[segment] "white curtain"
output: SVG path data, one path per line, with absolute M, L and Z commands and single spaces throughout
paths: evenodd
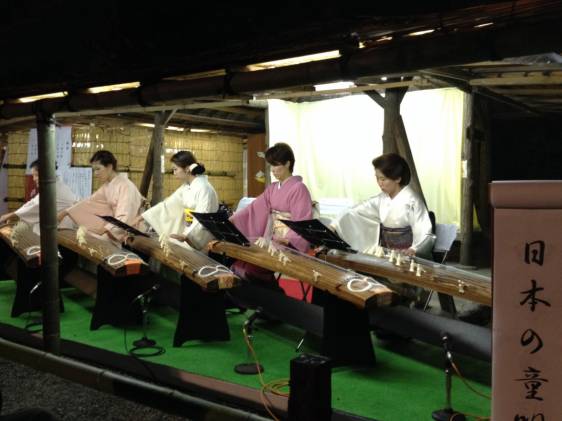
M 302 176 L 310 190 L 314 200 L 341 200 L 356 203 L 378 193 L 371 160 L 382 153 L 383 109 L 366 95 L 354 95 L 336 99 L 304 103 L 292 103 L 279 100 L 270 100 L 268 113 L 269 143 L 286 142 L 294 149 L 296 160 L 294 173 Z M 401 112 L 420 179 L 429 208 L 435 212 L 439 223 L 453 223 L 459 225 L 460 215 L 460 160 L 464 93 L 455 89 L 440 89 L 407 93 L 402 103 Z

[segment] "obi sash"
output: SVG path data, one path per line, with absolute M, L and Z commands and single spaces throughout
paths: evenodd
M 193 210 L 195 209 L 185 208 L 184 209 L 184 221 L 186 226 L 190 226 L 192 224 L 193 220 L 193 216 L 191 212 L 195 211 Z
M 410 248 L 413 242 L 413 233 L 410 225 L 403 228 L 388 228 L 381 224 L 380 231 L 380 245 L 383 247 L 393 249 L 406 249 Z

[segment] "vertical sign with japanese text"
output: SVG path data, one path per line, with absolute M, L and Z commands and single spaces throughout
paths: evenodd
M 490 189 L 492 205 L 494 209 L 493 299 L 492 420 L 532 421 L 559 420 L 562 416 L 562 187 L 562 181 L 518 181 L 514 182 L 493 182 Z

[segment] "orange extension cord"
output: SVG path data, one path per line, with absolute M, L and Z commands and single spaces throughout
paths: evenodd
M 266 394 L 268 392 L 279 396 L 288 397 L 290 392 L 284 392 L 280 389 L 289 387 L 289 379 L 280 379 L 265 383 L 261 372 L 259 369 L 259 361 L 252 345 L 250 341 L 244 325 L 242 330 L 246 344 L 256 364 L 260 383 L 262 387 L 260 391 L 260 398 L 264 407 L 274 421 L 281 421 L 272 411 L 272 405 Z
M 260 391 L 260 398 L 264 407 L 274 421 L 280 421 L 280 419 L 275 415 L 271 409 L 272 405 L 266 394 L 268 392 L 279 396 L 288 397 L 290 392 L 283 392 L 281 389 L 289 387 L 289 379 L 281 379 L 275 380 L 265 383 L 259 367 L 259 361 L 255 351 L 249 339 L 246 329 L 243 326 L 242 330 L 246 344 L 251 353 L 252 357 L 256 364 L 260 383 L 262 387 Z M 472 386 L 468 382 L 462 375 L 454 362 L 450 362 L 453 368 L 460 379 L 469 390 L 481 397 L 491 400 L 491 396 L 485 394 L 477 390 Z M 472 417 L 477 421 L 487 421 L 492 418 L 484 416 L 466 413 L 464 415 Z M 448 421 L 454 421 L 457 415 L 453 415 Z
M 462 375 L 459 370 L 455 363 L 451 361 L 451 365 L 460 379 L 469 390 L 481 397 L 491 400 L 491 396 L 485 394 L 477 390 L 472 386 L 468 382 Z M 486 421 L 491 419 L 491 417 L 482 416 L 468 413 L 464 413 L 464 415 L 472 417 L 477 421 Z M 448 421 L 455 421 L 457 414 L 454 414 Z

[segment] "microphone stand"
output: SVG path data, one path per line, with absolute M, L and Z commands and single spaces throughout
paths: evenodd
M 452 409 L 451 400 L 453 359 L 452 354 L 449 349 L 449 343 L 448 345 L 449 338 L 446 332 L 442 337 L 442 341 L 445 354 L 445 382 L 446 404 L 445 408 L 434 411 L 432 415 L 433 420 L 438 421 L 466 421 L 466 418 L 463 414 Z
M 253 375 L 264 372 L 264 367 L 256 362 L 238 363 L 234 368 L 235 372 L 239 374 Z M 251 316 L 246 319 L 243 326 L 243 332 L 247 335 L 248 341 L 250 345 L 252 344 L 253 334 L 253 324 L 260 315 L 262 309 L 258 308 L 254 312 Z M 249 345 L 247 348 L 247 360 L 251 361 L 253 357 Z
M 35 319 L 31 319 L 31 307 L 33 295 L 43 283 L 40 279 L 33 287 L 29 292 L 28 297 L 28 305 L 27 320 L 25 325 L 24 330 L 30 333 L 37 333 L 42 331 L 42 326 L 43 320 L 41 316 Z
M 148 320 L 148 315 L 149 295 L 153 293 L 159 289 L 160 284 L 155 284 L 152 288 L 137 296 L 133 302 L 140 301 L 142 316 L 142 321 L 143 337 L 133 342 L 134 347 L 128 352 L 132 355 L 138 357 L 147 357 L 162 355 L 165 351 L 163 347 L 156 345 L 156 341 L 148 338 L 146 331 L 146 327 Z M 146 352 L 142 350 L 152 350 L 152 352 Z

